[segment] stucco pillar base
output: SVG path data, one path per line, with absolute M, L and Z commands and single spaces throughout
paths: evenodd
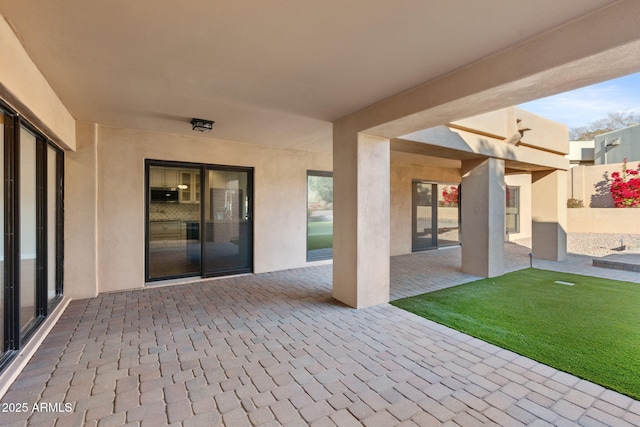
M 554 261 L 560 261 L 566 259 L 567 253 L 566 233 L 567 229 L 567 171 L 561 170 L 537 172 L 532 173 L 532 251 L 535 258 Z
M 333 252 L 333 297 L 355 309 L 389 302 L 390 262 L 390 144 L 388 139 L 352 132 L 334 125 L 334 229 Z
M 483 277 L 495 277 L 504 273 L 505 202 L 504 161 L 493 158 L 483 160 L 463 161 L 462 168 L 463 176 L 461 190 L 461 211 L 462 272 Z

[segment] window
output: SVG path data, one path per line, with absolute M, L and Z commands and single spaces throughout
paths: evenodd
M 331 259 L 333 254 L 333 180 L 331 172 L 308 171 L 307 176 L 307 261 Z
M 2 272 L 0 279 L 0 368 L 4 368 L 58 303 L 62 295 L 63 241 L 63 153 L 17 113 L 0 101 L 0 166 L 4 182 L 0 189 L 1 194 L 0 224 L 2 228 L 0 250 L 0 265 Z
M 520 233 L 520 187 L 511 186 L 507 186 L 506 191 L 506 233 Z

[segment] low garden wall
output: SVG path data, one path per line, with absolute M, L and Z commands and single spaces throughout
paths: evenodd
M 640 208 L 573 208 L 567 210 L 567 224 L 569 232 L 615 233 L 630 234 L 640 234 Z

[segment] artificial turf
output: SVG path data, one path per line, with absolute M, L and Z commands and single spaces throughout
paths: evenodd
M 313 222 L 308 224 L 307 250 L 311 250 L 329 248 L 333 247 L 333 221 L 326 221 L 324 222 Z
M 494 278 L 486 279 L 392 302 L 393 305 L 543 363 L 640 400 L 640 284 L 534 269 L 525 269 Z M 559 284 L 555 281 L 567 282 L 575 285 Z

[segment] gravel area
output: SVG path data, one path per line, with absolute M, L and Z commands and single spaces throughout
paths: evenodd
M 626 251 L 620 251 L 621 241 L 626 246 L 630 245 L 636 248 L 640 247 L 640 234 L 621 234 L 599 233 L 567 233 L 567 248 L 569 253 L 578 254 L 601 257 L 612 254 L 619 254 L 630 253 Z M 517 239 L 514 243 L 531 248 L 531 237 L 524 239 Z

